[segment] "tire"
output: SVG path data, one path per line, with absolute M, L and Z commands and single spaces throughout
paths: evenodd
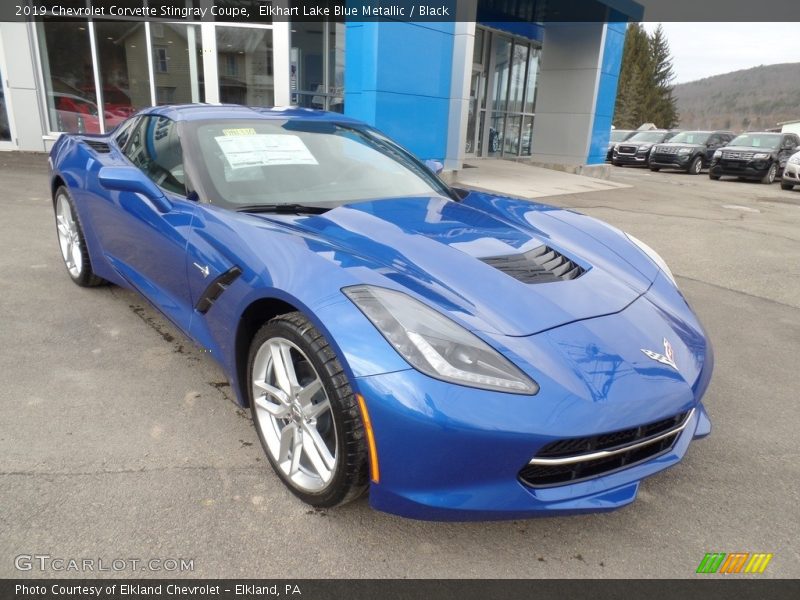
M 73 282 L 82 287 L 95 287 L 107 283 L 105 280 L 95 275 L 93 271 L 87 245 L 80 222 L 71 197 L 65 186 L 60 186 L 56 191 L 53 199 L 57 234 L 61 253 L 68 273 Z
M 768 171 L 761 180 L 761 183 L 765 184 L 770 185 L 775 181 L 777 175 L 778 167 L 776 163 L 773 163 L 770 167 Z
M 652 166 L 649 167 L 651 171 L 656 172 L 660 171 L 660 167 Z
M 793 190 L 794 186 L 794 184 L 781 182 L 781 189 L 789 191 L 789 190 Z
M 247 372 L 248 394 L 253 421 L 264 451 L 274 471 L 291 492 L 308 504 L 317 508 L 329 508 L 349 502 L 359 497 L 368 488 L 368 452 L 363 423 L 357 400 L 339 360 L 323 335 L 300 312 L 292 312 L 274 318 L 260 328 L 254 337 L 250 347 Z M 291 362 L 291 373 L 281 366 Z
M 701 174 L 703 166 L 702 163 L 702 158 L 698 155 L 691 163 L 688 168 L 687 173 L 693 175 L 697 175 Z
M 720 177 L 722 176 L 716 175 L 709 173 L 709 178 L 712 180 L 720 180 Z
M 625 166 L 618 162 L 612 161 L 612 165 L 616 167 L 622 167 Z

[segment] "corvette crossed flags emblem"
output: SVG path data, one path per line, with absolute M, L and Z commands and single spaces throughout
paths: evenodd
M 669 341 L 665 337 L 663 340 L 664 350 L 664 354 L 661 354 L 654 351 L 642 348 L 641 351 L 651 359 L 661 363 L 672 367 L 676 370 L 679 370 L 675 362 L 673 349 Z

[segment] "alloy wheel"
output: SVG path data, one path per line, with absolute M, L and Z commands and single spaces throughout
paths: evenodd
M 273 461 L 293 485 L 305 492 L 320 492 L 330 483 L 337 466 L 337 440 L 330 400 L 319 375 L 306 355 L 297 345 L 284 338 L 276 337 L 267 340 L 260 346 L 254 358 L 251 383 L 254 402 L 254 410 L 258 411 L 258 426 Z
M 62 256 L 66 266 L 71 276 L 76 279 L 80 276 L 83 268 L 83 257 L 80 244 L 80 236 L 76 222 L 74 218 L 68 198 L 62 193 L 57 196 L 56 207 L 57 232 Z

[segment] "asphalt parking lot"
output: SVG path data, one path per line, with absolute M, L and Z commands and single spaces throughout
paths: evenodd
M 17 572 L 13 557 L 28 553 L 80 559 L 194 559 L 194 570 L 181 575 L 274 578 L 339 577 L 692 577 L 705 552 L 770 552 L 775 555 L 763 577 L 800 577 L 800 447 L 797 442 L 800 425 L 800 191 L 734 181 L 711 182 L 707 177 L 613 168 L 612 179 L 633 187 L 553 197 L 550 202 L 602 218 L 647 242 L 663 255 L 709 332 L 716 349 L 716 372 L 705 402 L 715 427 L 710 438 L 694 443 L 682 464 L 643 483 L 637 502 L 614 513 L 565 518 L 486 523 L 432 523 L 407 520 L 370 510 L 366 498 L 339 509 L 315 512 L 295 499 L 269 470 L 247 412 L 235 405 L 221 370 L 135 294 L 115 287 L 82 290 L 70 282 L 58 252 L 43 155 L 0 154 L 0 306 L 0 371 L 5 377 L 0 393 L 0 577 L 79 575 L 67 572 Z M 161 576 L 177 574 L 123 571 L 117 575 Z

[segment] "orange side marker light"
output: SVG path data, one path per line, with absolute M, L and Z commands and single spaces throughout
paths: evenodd
M 371 421 L 364 398 L 359 394 L 356 395 L 361 412 L 366 434 L 369 452 L 371 480 L 374 483 L 379 483 L 380 479 L 380 475 L 377 452 L 374 434 Z

